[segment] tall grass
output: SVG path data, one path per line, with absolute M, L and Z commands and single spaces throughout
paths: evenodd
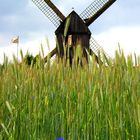
M 0 65 L 0 140 L 54 140 L 59 137 L 62 137 L 66 140 L 140 140 L 140 66 L 140 62 L 138 58 L 135 59 L 136 67 L 130 56 L 126 59 L 121 51 L 120 53 L 116 53 L 116 58 L 112 61 L 110 66 L 101 65 L 99 66 L 92 60 L 90 64 L 83 67 L 77 65 L 69 67 L 60 62 L 59 63 L 55 62 L 51 65 L 46 65 L 45 68 L 40 60 L 40 65 L 32 67 L 25 64 L 18 64 L 16 61 L 12 64 L 8 63 L 6 59 L 2 67 Z

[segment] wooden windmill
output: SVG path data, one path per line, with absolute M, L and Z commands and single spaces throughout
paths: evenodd
M 91 33 L 88 27 L 104 12 L 117 0 L 95 0 L 79 15 L 74 11 L 73 11 L 66 17 L 62 14 L 58 8 L 53 4 L 51 0 L 32 0 L 43 13 L 48 17 L 51 22 L 55 25 L 56 29 L 55 33 L 58 44 L 56 48 L 50 52 L 49 56 L 52 57 L 56 54 L 57 55 L 61 58 L 63 58 L 65 53 L 64 54 L 64 50 L 68 51 L 67 55 L 69 55 L 69 59 L 71 64 L 73 59 L 75 50 L 77 43 L 80 43 L 81 48 L 82 47 L 83 54 L 82 56 L 86 58 L 87 62 L 87 53 L 91 55 L 95 55 L 96 60 L 99 61 L 98 56 L 98 52 L 103 50 L 97 42 L 91 37 Z M 66 35 L 64 34 L 66 26 L 67 22 L 68 24 L 67 34 Z M 46 62 L 48 57 L 46 57 L 45 60 Z M 66 21 L 70 20 L 69 21 L 69 22 Z M 64 48 L 65 46 L 66 48 L 66 49 Z

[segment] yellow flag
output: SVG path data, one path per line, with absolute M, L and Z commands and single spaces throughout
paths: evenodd
M 19 42 L 19 37 L 13 37 L 11 41 L 11 43 L 15 43 L 18 44 Z

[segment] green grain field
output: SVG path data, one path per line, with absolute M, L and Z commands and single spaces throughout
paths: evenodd
M 48 62 L 44 67 L 44 63 L 41 61 L 34 65 L 29 66 L 23 62 L 19 64 L 15 59 L 13 63 L 8 62 L 6 58 L 5 59 L 3 65 L 0 65 L 0 140 L 56 140 L 56 138 L 64 138 L 64 140 L 140 140 L 140 58 L 135 57 L 134 61 L 130 55 L 126 59 L 122 52 L 116 52 L 116 57 L 112 60 L 108 60 L 110 65 L 99 65 L 92 59 L 89 64 L 82 67 L 78 65 L 69 66 L 60 62 L 55 61 L 51 64 Z

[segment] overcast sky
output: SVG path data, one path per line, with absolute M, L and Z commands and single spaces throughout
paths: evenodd
M 24 52 L 28 50 L 33 54 L 37 54 L 39 50 L 42 41 L 45 51 L 47 47 L 44 41 L 47 37 L 50 44 L 51 49 L 54 48 L 55 40 L 54 34 L 55 28 L 53 25 L 45 16 L 34 4 L 31 0 L 5 0 L 1 1 L 0 8 L 0 59 L 2 59 L 4 51 L 9 57 L 16 52 L 16 46 L 11 44 L 10 43 L 11 38 L 15 36 L 20 36 L 20 48 L 22 48 Z M 121 46 L 127 54 L 137 52 L 135 53 L 140 54 L 140 14 L 140 0 L 117 0 L 114 4 L 93 23 L 90 27 L 92 33 L 94 37 L 109 55 L 113 55 L 114 51 L 117 49 L 117 45 L 119 42 Z M 52 0 L 62 12 L 66 16 L 71 12 L 73 7 L 79 14 L 94 0 L 92 0 L 77 0 Z

